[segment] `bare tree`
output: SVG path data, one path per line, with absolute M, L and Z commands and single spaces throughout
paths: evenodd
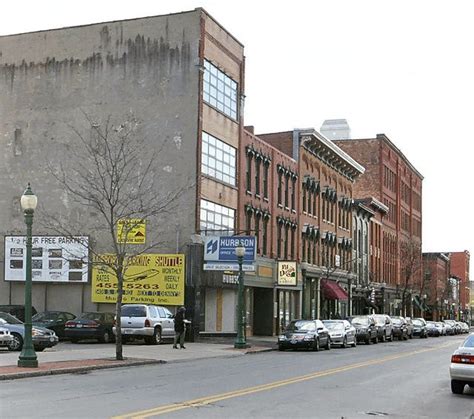
M 113 273 L 117 280 L 115 313 L 116 317 L 116 360 L 123 360 L 121 328 L 121 311 L 123 296 L 124 280 L 130 261 L 133 257 L 157 248 L 164 243 L 151 233 L 147 235 L 147 243 L 142 245 L 130 244 L 125 240 L 117 240 L 117 225 L 121 221 L 122 233 L 124 237 L 143 221 L 155 226 L 177 209 L 181 196 L 192 186 L 188 179 L 183 180 L 178 187 L 163 186 L 165 182 L 160 181 L 157 164 L 166 142 L 150 145 L 142 134 L 140 121 L 132 115 L 128 115 L 118 122 L 114 121 L 110 117 L 101 122 L 85 114 L 86 129 L 71 128 L 74 135 L 63 144 L 59 166 L 49 165 L 50 171 L 65 193 L 67 205 L 72 209 L 66 215 L 49 213 L 44 222 L 47 228 L 65 236 L 77 236 L 78 231 L 90 233 L 95 242 L 89 244 L 91 254 L 88 263 L 101 265 Z M 123 220 L 129 220 L 128 224 L 123 224 Z
M 419 289 L 421 285 L 418 273 L 422 271 L 422 259 L 421 246 L 419 242 L 413 239 L 407 241 L 403 241 L 400 245 L 399 253 L 400 259 L 400 271 L 402 294 L 402 312 L 405 317 L 407 314 L 407 308 L 411 305 L 411 301 L 408 300 L 414 290 Z

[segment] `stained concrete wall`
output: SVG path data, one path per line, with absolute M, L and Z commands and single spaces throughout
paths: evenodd
M 0 230 L 2 234 L 24 234 L 25 230 L 19 199 L 27 182 L 31 182 L 40 203 L 35 215 L 34 235 L 49 234 L 40 224 L 43 213 L 55 211 L 71 221 L 72 228 L 77 220 L 86 221 L 80 232 L 87 233 L 100 247 L 105 241 L 89 227 L 97 221 L 96 215 L 74 205 L 70 197 L 49 174 L 47 165 L 72 164 L 75 156 L 61 154 L 59 145 L 77 141 L 71 127 L 82 131 L 88 128 L 83 112 L 101 123 L 109 116 L 119 119 L 132 112 L 141 122 L 141 135 L 145 136 L 147 146 L 143 151 L 144 158 L 152 150 L 162 149 L 153 170 L 164 192 L 187 186 L 188 191 L 179 202 L 179 210 L 161 219 L 154 229 L 160 236 L 162 253 L 183 249 L 194 230 L 196 198 L 196 148 L 198 133 L 200 17 L 201 9 L 185 13 L 0 37 L 0 180 L 2 187 L 0 198 Z M 90 300 L 90 285 L 33 284 L 33 303 L 37 309 L 66 309 L 75 313 L 98 308 Z M 0 275 L 0 303 L 23 303 L 23 284 L 3 281 L 4 270 L 2 265 Z M 3 240 L 0 251 L 3 256 Z

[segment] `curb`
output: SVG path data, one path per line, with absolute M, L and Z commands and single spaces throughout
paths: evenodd
M 152 365 L 175 363 L 183 363 L 197 360 L 192 358 L 186 359 L 177 359 L 168 361 L 162 360 L 147 359 L 139 360 L 140 359 L 132 360 L 117 361 L 114 359 L 106 359 L 96 360 L 99 362 L 105 362 L 116 361 L 112 364 L 102 363 L 84 366 L 72 366 L 47 370 L 16 372 L 0 374 L 0 381 L 4 381 L 25 378 L 66 374 L 78 374 L 96 370 L 131 367 L 137 366 Z M 213 356 L 198 358 L 198 360 L 206 360 L 216 358 L 230 358 L 243 355 L 252 355 L 264 352 L 270 352 L 275 350 L 272 348 L 259 348 L 256 350 L 247 350 L 244 352 L 236 352 L 221 356 Z M 73 361 L 62 361 L 65 362 L 75 362 Z

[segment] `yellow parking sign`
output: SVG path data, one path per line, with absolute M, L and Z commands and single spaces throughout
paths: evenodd
M 145 220 L 139 219 L 122 219 L 117 222 L 117 243 L 136 244 L 144 244 L 146 239 L 146 224 Z

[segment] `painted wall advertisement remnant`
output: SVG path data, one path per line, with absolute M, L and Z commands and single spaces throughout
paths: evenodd
M 88 237 L 84 236 L 65 237 L 63 236 L 32 236 L 32 282 L 88 283 Z M 25 281 L 26 275 L 26 236 L 5 236 L 5 281 Z
M 185 264 L 185 254 L 142 254 L 129 257 L 126 262 L 127 267 L 123 283 L 123 303 L 141 303 L 165 305 L 184 305 Z M 101 303 L 115 303 L 117 298 L 117 278 L 111 268 L 115 259 L 115 255 L 101 255 L 94 258 L 92 277 L 92 302 Z

